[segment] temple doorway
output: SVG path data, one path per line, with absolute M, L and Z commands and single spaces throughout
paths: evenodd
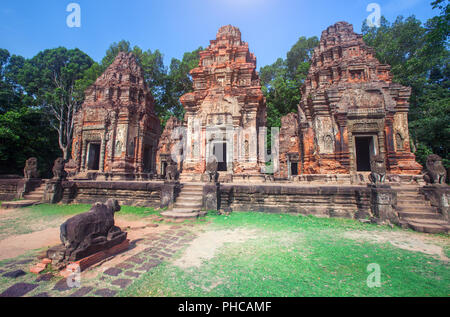
M 100 144 L 98 143 L 89 143 L 88 162 L 88 170 L 92 170 L 97 171 L 99 170 L 100 156 Z
M 152 172 L 153 164 L 153 148 L 150 146 L 145 146 L 144 149 L 144 172 L 148 173 Z
M 218 171 L 227 171 L 227 144 L 226 142 L 222 142 L 220 143 L 214 143 L 213 148 L 213 153 L 211 154 L 215 155 L 218 162 Z
M 375 154 L 374 142 L 374 138 L 370 136 L 362 136 L 358 137 L 355 137 L 355 144 L 356 158 L 357 172 L 364 172 L 371 171 L 370 162 L 371 157 Z

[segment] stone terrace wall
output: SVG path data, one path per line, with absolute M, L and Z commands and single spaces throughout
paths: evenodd
M 17 198 L 18 193 L 18 189 L 24 185 L 24 180 L 22 179 L 0 179 L 0 200 L 3 201 L 13 200 L 13 199 Z
M 370 215 L 370 190 L 365 186 L 327 186 L 305 187 L 282 186 L 276 185 L 231 185 L 223 184 L 221 187 L 221 209 L 231 207 L 233 211 L 283 212 L 289 212 L 300 213 L 305 215 L 312 214 L 319 216 L 341 217 L 352 218 L 364 218 Z
M 23 198 L 23 194 L 33 191 L 37 187 L 41 185 L 42 181 L 41 179 L 31 179 L 27 181 L 23 178 L 0 178 L 0 201 L 10 201 L 16 199 Z
M 96 202 L 104 202 L 109 198 L 117 199 L 121 205 L 151 207 L 160 207 L 161 188 L 163 184 L 162 182 L 114 182 L 84 181 L 82 182 L 67 182 L 63 184 L 64 192 L 63 203 L 75 203 L 92 204 Z

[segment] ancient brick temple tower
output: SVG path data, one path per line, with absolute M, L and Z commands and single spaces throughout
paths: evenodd
M 421 169 L 410 149 L 407 117 L 409 108 L 410 89 L 392 82 L 389 65 L 383 65 L 375 57 L 374 50 L 365 44 L 361 35 L 355 33 L 351 24 L 340 21 L 322 33 L 320 44 L 314 51 L 308 76 L 302 88 L 302 98 L 298 112 L 298 131 L 288 131 L 281 144 L 281 153 L 282 177 L 292 173 L 292 164 L 302 174 L 346 174 L 370 170 L 370 157 L 377 154 L 385 155 L 388 172 L 395 174 L 419 174 Z
M 107 69 L 86 92 L 86 99 L 81 109 L 77 114 L 75 123 L 72 153 L 72 159 L 66 169 L 72 173 L 89 172 L 100 177 L 115 179 L 132 179 L 147 178 L 150 174 L 155 172 L 155 155 L 160 134 L 160 122 L 154 111 L 154 100 L 144 80 L 142 69 L 138 64 L 134 55 L 121 52 Z
M 185 159 L 183 165 L 183 173 L 199 174 L 204 173 L 207 160 L 212 154 L 218 158 L 220 171 L 230 174 L 255 174 L 260 173 L 262 164 L 258 156 L 258 134 L 260 130 L 266 123 L 266 107 L 256 67 L 256 60 L 255 55 L 249 52 L 248 44 L 241 40 L 241 31 L 237 28 L 229 25 L 219 28 L 216 40 L 212 40 L 209 47 L 200 53 L 200 59 L 199 66 L 191 71 L 195 92 L 186 94 L 180 98 L 186 112 L 184 123 L 187 128 L 187 134 Z

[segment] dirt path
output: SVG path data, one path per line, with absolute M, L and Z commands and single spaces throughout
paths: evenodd
M 429 255 L 431 255 L 445 262 L 449 262 L 450 259 L 446 256 L 442 245 L 448 244 L 448 241 L 437 236 L 432 236 L 421 234 L 406 232 L 385 232 L 369 231 L 365 232 L 359 231 L 353 231 L 344 233 L 344 237 L 356 240 L 363 240 L 374 243 L 389 243 L 394 246 L 405 250 L 419 252 Z
M 0 209 L 0 216 L 5 215 L 11 212 L 13 210 L 11 209 Z
M 183 256 L 174 262 L 175 265 L 181 268 L 197 267 L 201 266 L 203 261 L 211 259 L 215 256 L 216 251 L 226 243 L 241 243 L 258 235 L 256 230 L 240 229 L 235 230 L 230 230 L 210 231 L 200 234 L 190 245 L 184 253 Z
M 44 230 L 22 235 L 15 235 L 7 238 L 0 241 L 0 260 L 12 258 L 19 256 L 29 251 L 41 248 L 55 245 L 60 243 L 59 234 L 59 228 L 51 228 Z

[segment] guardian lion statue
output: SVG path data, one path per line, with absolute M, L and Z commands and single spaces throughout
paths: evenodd
M 374 184 L 381 184 L 385 182 L 386 176 L 386 169 L 384 157 L 381 155 L 376 155 L 372 156 L 370 164 L 371 168 L 371 173 L 369 176 L 369 180 Z
M 439 155 L 432 154 L 427 157 L 426 166 L 426 172 L 424 176 L 424 180 L 429 184 L 445 184 L 447 173 L 446 169 L 445 168 L 442 163 L 442 159 Z
M 54 163 L 54 165 L 52 171 L 54 176 L 53 178 L 55 179 L 62 180 L 66 178 L 67 177 L 67 173 L 65 170 L 65 165 L 66 161 L 62 158 L 57 158 Z
M 206 173 L 208 176 L 208 181 L 211 182 L 215 182 L 217 183 L 219 177 L 218 168 L 218 162 L 215 156 L 213 155 L 209 157 L 208 162 L 206 166 Z
M 166 180 L 170 181 L 174 181 L 178 180 L 179 176 L 179 173 L 177 165 L 173 160 L 170 160 L 170 161 L 168 164 L 166 172 Z
M 26 162 L 24 170 L 24 175 L 25 179 L 38 178 L 39 176 L 39 174 L 37 168 L 37 158 L 33 157 L 31 158 L 29 158 Z

